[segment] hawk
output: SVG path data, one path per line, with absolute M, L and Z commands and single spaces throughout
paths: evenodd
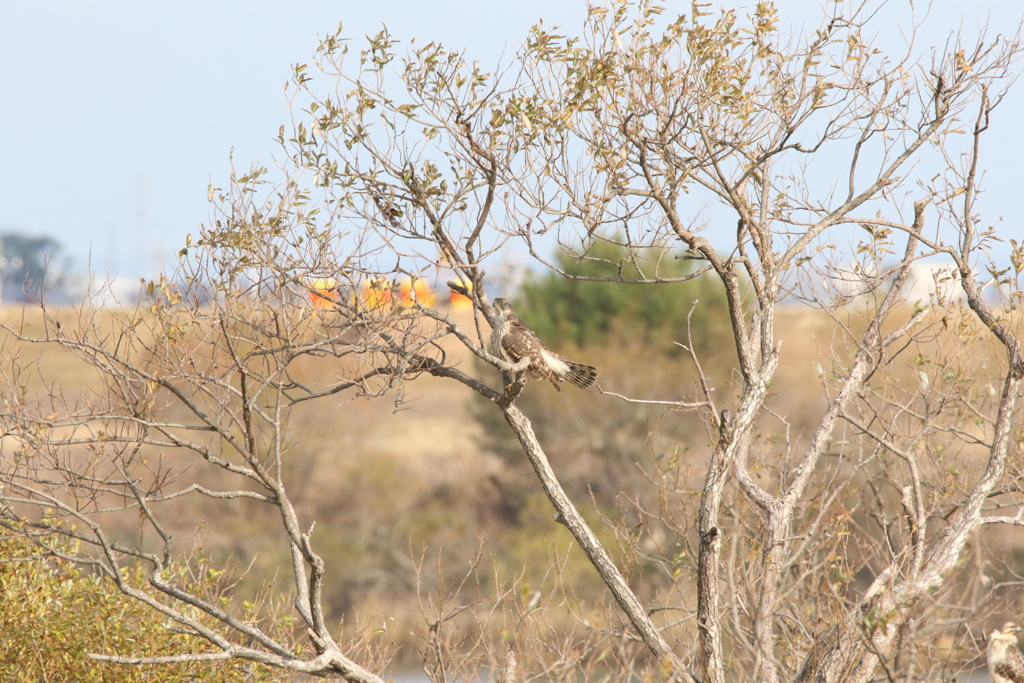
M 1013 622 L 1007 622 L 1001 631 L 995 630 L 990 634 L 987 650 L 988 669 L 993 683 L 1024 683 L 1024 657 L 1018 647 L 1017 635 L 1022 629 Z
M 490 343 L 490 350 L 492 354 L 512 363 L 517 363 L 524 358 L 530 358 L 526 371 L 531 378 L 548 380 L 560 392 L 560 383 L 567 380 L 579 387 L 585 389 L 594 383 L 598 372 L 594 367 L 572 362 L 547 348 L 534 332 L 524 325 L 513 310 L 511 304 L 503 298 L 497 298 L 493 303 L 495 315 Z

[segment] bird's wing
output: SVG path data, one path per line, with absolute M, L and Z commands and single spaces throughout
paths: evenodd
M 1024 683 L 1024 656 L 1016 645 L 1012 645 L 1006 648 L 1005 657 L 993 667 L 993 672 L 1015 683 Z
M 536 358 L 543 346 L 535 334 L 519 321 L 511 320 L 509 330 L 502 338 L 501 345 L 513 362 L 517 362 L 526 357 Z

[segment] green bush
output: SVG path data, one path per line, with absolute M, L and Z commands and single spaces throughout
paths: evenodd
M 112 664 L 88 658 L 90 653 L 115 654 L 131 656 L 163 656 L 216 650 L 206 641 L 171 629 L 176 625 L 165 616 L 119 592 L 111 583 L 86 573 L 72 563 L 50 555 L 22 537 L 8 534 L 0 535 L 0 611 L 0 681 L 81 683 L 97 681 L 176 683 L 183 681 L 266 681 L 279 680 L 260 667 L 240 660 L 141 666 Z M 202 592 L 219 593 L 217 572 L 205 567 L 200 574 L 183 569 L 175 579 L 201 584 Z M 144 567 L 137 565 L 122 570 L 128 583 L 141 588 L 146 586 Z M 61 536 L 51 540 L 62 554 L 74 555 L 78 550 L 77 544 Z M 220 600 L 226 607 L 231 601 L 225 597 Z
M 700 302 L 693 311 L 692 318 L 694 344 L 698 351 L 716 348 L 722 336 L 728 333 L 728 317 L 724 291 L 717 277 L 706 274 L 686 282 L 647 284 L 572 279 L 555 272 L 528 278 L 517 297 L 517 314 L 549 344 L 555 347 L 569 345 L 580 347 L 609 344 L 642 345 L 665 351 L 677 348 L 671 342 L 685 343 L 687 338 L 687 319 L 694 301 Z M 584 259 L 576 259 L 564 253 L 558 256 L 558 266 L 566 273 L 577 277 L 639 279 L 638 262 L 648 279 L 656 272 L 663 279 L 679 278 L 695 272 L 694 261 L 676 258 L 673 254 L 657 249 L 640 250 L 634 257 L 623 247 L 604 241 L 596 241 L 586 251 Z

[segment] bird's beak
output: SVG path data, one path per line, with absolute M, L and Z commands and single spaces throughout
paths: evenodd
M 1015 625 L 1012 630 L 1015 633 L 1021 633 L 1024 629 L 1017 625 Z

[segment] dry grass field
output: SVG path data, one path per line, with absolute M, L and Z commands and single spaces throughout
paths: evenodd
M 513 449 L 502 452 L 502 424 L 492 424 L 481 401 L 459 383 L 424 375 L 409 383 L 403 392 L 367 400 L 342 394 L 297 405 L 290 413 L 286 478 L 301 518 L 316 523 L 313 539 L 331 574 L 326 597 L 332 616 L 352 632 L 385 622 L 387 635 L 396 645 L 417 645 L 410 633 L 422 631 L 425 595 L 465 573 L 478 550 L 483 554 L 470 589 L 483 598 L 514 581 L 519 599 L 568 579 L 582 596 L 593 590 L 599 603 L 604 590 L 565 530 L 552 521 L 549 506 Z M 545 435 L 552 463 L 588 517 L 627 515 L 627 502 L 652 498 L 654 464 L 664 453 L 681 452 L 693 491 L 699 490 L 710 437 L 706 427 L 691 414 L 626 403 L 592 389 L 585 393 L 568 386 L 558 395 L 545 382 L 530 382 L 522 401 Z M 251 567 L 239 586 L 248 590 L 289 572 L 289 558 L 274 510 L 245 500 L 217 501 L 190 496 L 168 503 L 170 530 L 186 549 L 196 544 L 219 559 L 232 555 L 241 567 Z M 773 413 L 787 421 L 793 445 L 805 443 L 822 411 L 822 384 L 851 352 L 848 335 L 838 321 L 821 312 L 791 306 L 777 311 L 783 357 L 770 400 Z M 691 394 L 695 380 L 688 358 L 648 355 L 642 347 L 623 349 L 612 346 L 567 350 L 566 354 L 601 368 L 600 388 L 636 397 L 671 400 Z M 987 375 L 1000 366 L 1000 358 L 969 343 L 953 318 L 943 322 L 935 312 L 936 333 L 919 352 L 943 348 L 950 364 L 944 368 L 915 365 L 919 350 L 906 349 L 877 382 L 892 387 L 921 381 L 919 371 L 936 377 L 955 372 L 982 392 L 991 391 Z M 65 397 L 86 396 L 99 385 L 97 371 L 54 344 L 17 345 L 4 343 L 5 366 L 16 360 L 29 371 L 27 386 L 31 393 L 56 385 Z M 719 403 L 727 406 L 735 385 L 727 340 L 721 340 L 719 356 L 703 359 Z M 328 359 L 306 358 L 296 372 L 305 382 L 327 386 L 337 375 Z M 466 372 L 497 381 L 452 337 L 444 347 Z M 112 523 L 123 541 L 147 544 L 138 515 L 126 513 Z M 180 484 L 188 484 L 200 469 L 198 456 L 165 454 Z M 6 325 L 43 331 L 38 311 L 7 308 L 1 312 Z M 769 481 L 772 460 L 782 457 L 780 448 L 766 448 L 759 479 Z M 1022 534 L 1007 529 L 997 543 L 1014 552 L 1022 545 Z M 962 476 L 972 476 L 968 449 L 959 454 Z M 856 312 L 849 312 L 841 322 L 856 330 Z M 602 535 L 625 554 L 609 526 Z M 113 323 L 119 313 L 103 310 L 99 318 Z M 469 313 L 458 320 L 465 329 L 473 329 Z M 406 646 L 402 654 L 408 661 L 416 650 Z M 73 310 L 60 313 L 73 321 Z

